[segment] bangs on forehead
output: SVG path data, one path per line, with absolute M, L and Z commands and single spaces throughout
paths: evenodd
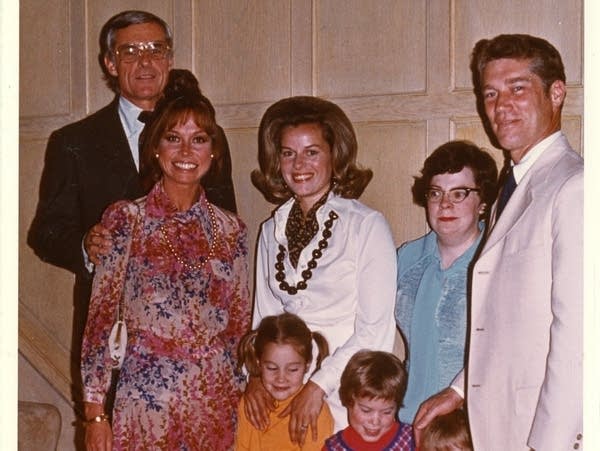
M 382 392 L 380 393 L 376 393 L 372 390 L 360 390 L 354 397 L 354 401 L 359 403 L 359 400 L 364 399 L 371 401 L 377 401 L 390 402 L 395 403 L 394 394 L 390 394 Z
M 193 119 L 196 125 L 210 135 L 214 134 L 216 131 L 216 124 L 211 115 L 208 111 L 197 111 L 196 109 L 184 108 L 173 111 L 166 125 L 166 130 L 170 130 L 179 125 L 185 124 L 189 119 Z

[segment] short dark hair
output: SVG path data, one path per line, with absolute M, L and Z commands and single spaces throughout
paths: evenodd
M 101 30 L 99 38 L 100 53 L 98 57 L 100 65 L 103 71 L 105 80 L 110 89 L 117 93 L 119 92 L 119 88 L 117 78 L 110 74 L 104 64 L 104 58 L 106 57 L 114 61 L 114 48 L 116 32 L 131 25 L 149 23 L 155 23 L 163 28 L 165 35 L 167 44 L 172 48 L 173 42 L 173 37 L 171 29 L 165 21 L 159 17 L 149 12 L 138 10 L 127 10 L 119 13 L 110 18 L 104 25 Z
M 416 204 L 425 207 L 427 203 L 425 195 L 433 177 L 440 174 L 460 172 L 463 168 L 468 167 L 473 171 L 476 186 L 480 189 L 480 196 L 483 202 L 491 206 L 496 197 L 498 172 L 496 162 L 488 153 L 469 141 L 461 140 L 454 140 L 446 143 L 437 148 L 425 161 L 421 173 L 421 177 L 415 177 L 412 189 L 413 199 Z
M 340 383 L 339 394 L 343 406 L 347 408 L 352 407 L 357 398 L 381 399 L 393 401 L 396 405 L 396 410 L 401 408 L 407 384 L 407 373 L 403 363 L 394 355 L 385 351 L 362 350 L 356 353 L 350 358 L 342 374 Z
M 473 73 L 476 88 L 481 91 L 481 78 L 486 65 L 491 61 L 504 58 L 523 60 L 530 60 L 530 70 L 541 78 L 546 94 L 554 81 L 559 80 L 566 82 L 564 66 L 559 52 L 552 44 L 541 38 L 525 34 L 503 34 L 490 39 L 482 39 L 475 44 L 471 59 L 471 69 Z
M 259 127 L 258 150 L 259 170 L 254 170 L 251 175 L 252 182 L 263 194 L 267 200 L 273 203 L 282 203 L 294 195 L 282 179 L 279 162 L 282 133 L 286 127 L 293 127 L 305 124 L 316 124 L 321 128 L 324 138 L 331 148 L 333 172 L 333 192 L 345 198 L 358 198 L 372 178 L 372 170 L 360 168 L 356 162 L 358 147 L 355 131 L 349 119 L 340 107 L 332 102 L 312 96 L 297 96 L 280 100 L 269 107 L 263 116 Z
M 421 444 L 419 448 L 422 451 L 443 451 L 449 449 L 459 449 L 462 451 L 468 451 L 473 449 L 472 442 L 469 433 L 466 416 L 463 410 L 458 409 L 448 414 L 435 417 L 425 428 L 422 433 Z
M 197 125 L 203 129 L 211 137 L 211 149 L 213 156 L 211 167 L 203 179 L 213 171 L 220 171 L 223 159 L 224 135 L 216 121 L 214 108 L 209 99 L 202 95 L 196 78 L 190 71 L 181 69 L 174 69 L 169 72 L 169 77 L 162 96 L 157 103 L 151 119 L 146 125 L 140 137 L 141 160 L 140 171 L 143 188 L 148 191 L 162 176 L 162 171 L 155 156 L 161 140 L 165 132 L 179 123 L 185 122 L 189 117 L 193 117 Z

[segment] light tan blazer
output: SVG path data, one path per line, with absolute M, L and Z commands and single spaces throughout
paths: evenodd
M 582 448 L 581 435 L 582 431 L 583 221 L 583 161 L 562 135 L 543 152 L 521 180 L 497 223 L 493 225 L 483 249 L 473 268 L 467 374 L 461 373 L 453 383 L 465 388 L 469 419 L 475 450 L 562 450 Z

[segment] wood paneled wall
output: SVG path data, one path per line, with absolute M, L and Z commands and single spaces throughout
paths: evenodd
M 265 108 L 278 99 L 292 95 L 318 95 L 338 102 L 354 123 L 359 141 L 359 162 L 373 169 L 375 176 L 361 200 L 384 213 L 391 224 L 397 244 L 426 232 L 425 213 L 411 202 L 410 186 L 428 153 L 449 139 L 467 138 L 488 149 L 500 164 L 501 152 L 490 145 L 477 115 L 468 63 L 472 47 L 477 40 L 508 31 L 544 36 L 560 50 L 566 66 L 568 93 L 563 115 L 563 127 L 573 146 L 582 152 L 583 76 L 583 0 L 528 0 L 525 14 L 521 0 L 172 0 L 105 0 L 101 2 L 76 0 L 20 1 L 20 212 L 19 259 L 20 351 L 60 392 L 69 382 L 64 377 L 70 340 L 73 278 L 69 273 L 40 262 L 26 244 L 26 235 L 35 209 L 46 140 L 52 130 L 82 117 L 105 105 L 113 97 L 102 81 L 97 59 L 99 29 L 110 16 L 123 9 L 144 9 L 158 14 L 173 26 L 175 41 L 175 66 L 193 69 L 203 90 L 216 106 L 219 123 L 225 128 L 232 151 L 235 185 L 240 214 L 248 225 L 253 245 L 259 226 L 273 208 L 250 183 L 249 173 L 256 167 L 257 127 Z M 20 395 L 27 396 L 27 381 L 21 381 Z

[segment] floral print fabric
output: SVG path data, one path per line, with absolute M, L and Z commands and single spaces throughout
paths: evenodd
M 118 202 L 107 208 L 101 223 L 110 230 L 113 237 L 113 253 L 104 257 L 96 272 L 82 352 L 82 373 L 85 401 L 103 403 L 110 383 L 111 363 L 107 344 L 120 294 L 124 290 L 124 315 L 128 333 L 126 356 L 120 372 L 113 414 L 114 449 L 226 450 L 232 447 L 236 422 L 236 412 L 244 381 L 243 375 L 236 370 L 238 341 L 250 324 L 250 305 L 247 281 L 247 230 L 238 217 L 214 207 L 219 233 L 213 230 L 204 194 L 187 212 L 178 212 L 158 182 L 146 198 L 136 201 L 136 208 L 129 202 Z M 210 244 L 217 238 L 213 259 L 199 269 L 199 262 L 209 254 Z M 137 217 L 128 264 L 124 262 L 127 245 Z M 161 224 L 179 259 L 166 246 L 160 228 Z

